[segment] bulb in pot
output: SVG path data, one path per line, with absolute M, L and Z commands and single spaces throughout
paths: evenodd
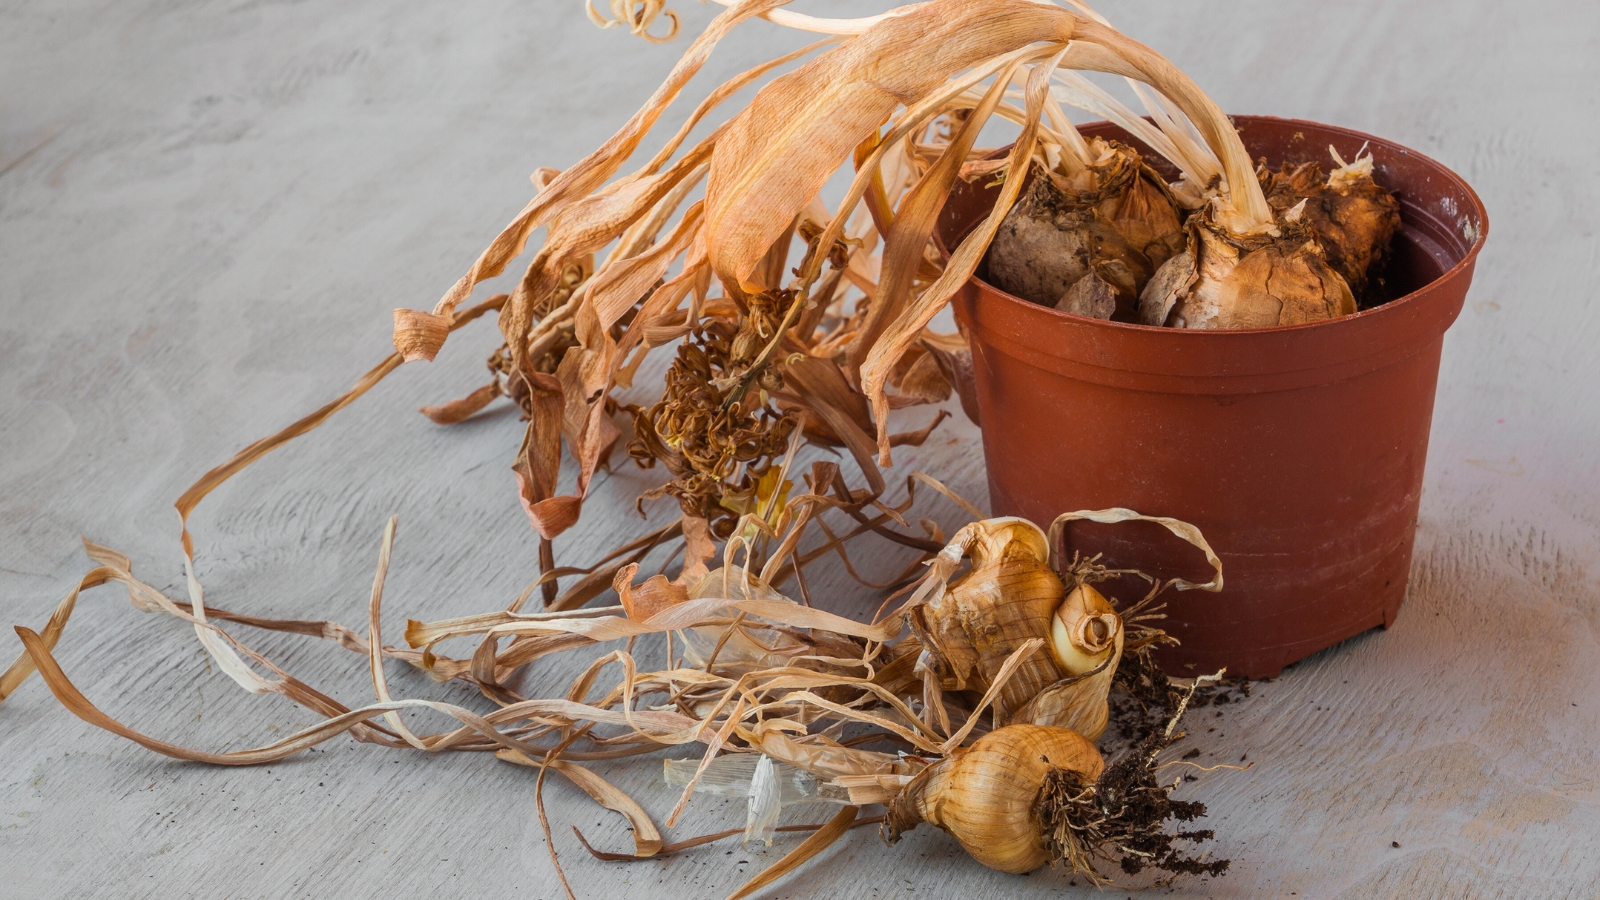
M 1326 320 L 1356 312 L 1357 304 L 1348 283 L 1328 262 L 1322 245 L 1306 216 L 1304 201 L 1278 215 L 1275 224 L 1241 232 L 1223 225 L 1215 205 L 1190 218 L 1190 248 L 1169 260 L 1150 281 L 1138 302 L 1141 323 L 1193 329 L 1239 329 L 1301 324 Z
M 1033 302 L 1081 315 L 1135 321 L 1139 294 L 1160 265 L 1184 247 L 1183 227 L 1168 188 L 1131 147 L 1095 138 L 1088 143 L 1096 158 L 1072 175 L 1035 164 L 1029 185 L 1018 203 L 1007 213 L 990 246 L 987 265 L 990 279 L 1001 289 Z
M 973 858 L 991 868 L 1020 875 L 1052 861 L 1051 843 L 1037 811 L 1041 789 L 1050 773 L 1062 769 L 1075 775 L 1082 784 L 1093 784 L 1104 769 L 1104 758 L 1087 738 L 1067 728 L 1018 724 L 992 731 L 967 748 L 959 748 L 918 775 L 891 803 L 884 825 L 884 837 L 892 843 L 924 820 L 952 834 Z
M 1339 167 L 1325 178 L 1318 163 L 1306 163 L 1274 173 L 1262 166 L 1257 172 L 1269 204 L 1275 210 L 1285 212 L 1304 202 L 1304 217 L 1322 245 L 1329 265 L 1347 281 L 1357 299 L 1365 295 L 1371 274 L 1381 262 L 1401 224 L 1398 201 L 1392 193 L 1374 182 L 1372 157 L 1369 153 L 1347 164 L 1330 148 Z
M 1001 721 L 1070 727 L 1095 740 L 1104 730 L 1108 715 L 1106 700 L 1123 645 L 1123 622 L 1110 603 L 1090 584 L 1076 584 L 1070 589 L 1049 566 L 1048 538 L 1035 524 L 1019 518 L 996 518 L 969 524 L 958 533 L 944 552 L 970 556 L 972 568 L 912 613 L 911 624 L 923 646 L 928 665 L 945 690 L 982 693 L 988 689 L 1009 657 L 1030 639 L 1045 639 L 1048 650 L 1028 657 L 1005 682 L 995 703 Z

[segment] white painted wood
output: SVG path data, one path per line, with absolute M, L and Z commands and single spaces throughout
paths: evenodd
M 388 350 L 390 308 L 428 306 L 526 199 L 534 167 L 571 164 L 632 112 L 682 50 L 593 29 L 573 2 L 97 3 L 57 1 L 0 8 L 0 589 L 5 622 L 37 626 L 87 567 L 78 534 L 126 551 L 152 584 L 182 595 L 173 499 L 206 468 L 341 391 Z M 1383 134 L 1455 166 L 1486 198 L 1494 228 L 1466 309 L 1447 342 L 1411 596 L 1392 632 L 1368 634 L 1298 665 L 1208 726 L 1215 760 L 1250 757 L 1252 771 L 1209 775 L 1188 792 L 1211 805 L 1216 852 L 1235 861 L 1225 879 L 1177 886 L 1181 897 L 1594 898 L 1600 894 L 1600 644 L 1600 316 L 1596 312 L 1598 5 L 1578 2 L 1106 3 L 1104 12 L 1171 57 L 1230 110 L 1299 116 Z M 533 774 L 474 754 L 431 758 L 338 740 L 279 766 L 233 770 L 174 763 L 72 718 L 34 680 L 0 708 L 0 896 L 206 897 L 559 896 L 532 804 Z M 402 517 L 387 606 L 390 641 L 403 620 L 485 611 L 505 603 L 535 571 L 535 546 L 506 471 L 520 425 L 503 412 L 451 430 L 434 427 L 410 411 L 475 387 L 494 334 L 488 322 L 456 336 L 435 364 L 408 366 L 320 431 L 276 453 L 218 493 L 195 518 L 200 573 L 218 607 L 361 626 L 383 519 Z M 145 732 L 203 749 L 243 749 L 312 720 L 280 698 L 247 696 L 209 666 L 187 627 L 131 610 L 118 589 L 89 591 L 58 652 L 70 675 L 102 707 Z M 946 837 L 924 830 L 891 849 L 864 830 L 762 896 L 1091 896 L 1055 872 L 1006 877 L 975 866 Z M 628 845 L 625 829 L 560 782 L 547 791 L 557 844 L 580 896 L 720 897 L 784 851 L 718 846 L 665 861 L 601 865 L 581 854 L 569 822 L 612 849 Z M 330 645 L 240 631 L 277 661 L 351 705 L 371 697 L 361 658 Z M 632 498 L 653 480 L 620 460 L 561 549 L 570 559 L 648 527 L 630 514 Z M 975 430 L 961 423 L 902 459 L 981 501 L 985 490 Z M 798 39 L 759 23 L 716 52 L 705 86 Z M 672 805 L 654 763 L 602 767 L 659 816 Z M 743 822 L 739 807 L 705 801 L 673 832 L 680 837 Z M 471 701 L 395 665 L 396 693 Z M 818 588 L 841 609 L 863 595 L 835 575 Z M 899 558 L 877 546 L 864 556 L 881 572 Z M 680 3 L 692 31 L 711 11 Z

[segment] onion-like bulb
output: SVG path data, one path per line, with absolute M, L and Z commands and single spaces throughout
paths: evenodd
M 1281 213 L 1275 225 L 1242 234 L 1222 225 L 1214 206 L 1190 217 L 1190 249 L 1170 259 L 1149 282 L 1140 298 L 1141 323 L 1192 329 L 1242 329 L 1311 323 L 1356 313 L 1356 300 L 1346 280 L 1328 264 L 1323 247 L 1305 216 L 1303 203 Z
M 1346 164 L 1330 146 L 1330 152 L 1339 166 L 1324 179 L 1320 165 L 1312 161 L 1292 168 L 1286 165 L 1278 174 L 1264 168 L 1257 172 L 1270 205 L 1277 211 L 1287 211 L 1304 202 L 1304 215 L 1323 247 L 1329 265 L 1344 278 L 1359 301 L 1366 295 L 1370 278 L 1386 256 L 1393 237 L 1401 225 L 1397 198 L 1373 180 L 1373 159 L 1370 153 Z
M 1013 717 L 1013 721 L 1069 727 L 1096 740 L 1103 733 L 1109 718 L 1108 694 L 1123 650 L 1124 636 L 1122 619 L 1104 596 L 1091 585 L 1085 583 L 1074 586 L 1052 616 L 1049 647 L 1054 661 L 1064 674 L 1062 679 L 1039 692 Z
M 917 776 L 891 803 L 883 834 L 891 843 L 924 820 L 952 834 L 972 857 L 990 868 L 1017 874 L 1031 871 L 1052 860 L 1050 835 L 1040 817 L 1039 799 L 1048 774 L 1065 769 L 1085 785 L 1094 784 L 1105 767 L 1099 751 L 1083 736 L 1067 728 L 1017 724 L 988 733 L 968 748 L 958 749 Z
M 1077 173 L 1067 175 L 1035 165 L 1028 188 L 1003 221 L 988 252 L 988 277 L 1004 290 L 1028 300 L 1077 315 L 1130 322 L 1137 321 L 1139 295 L 1158 268 L 1185 245 L 1185 234 L 1168 189 L 1132 147 L 1095 138 L 1087 145 L 1098 157 Z
M 1010 656 L 1030 640 L 1045 639 L 1049 651 L 1035 653 L 1020 664 L 1002 687 L 995 705 L 1002 723 L 1018 722 L 1069 727 L 1095 740 L 1104 730 L 1108 716 L 1106 700 L 1123 645 L 1123 623 L 1111 604 L 1090 584 L 1076 584 L 1070 591 L 1049 565 L 1048 539 L 1042 530 L 1027 520 L 1007 517 L 973 522 L 960 531 L 941 554 L 953 566 L 963 554 L 972 560 L 971 569 L 911 613 L 911 624 L 924 648 L 925 666 L 945 691 L 986 692 Z

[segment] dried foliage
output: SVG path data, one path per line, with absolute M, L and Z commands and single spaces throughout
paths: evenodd
M 661 461 L 674 478 L 659 490 L 677 499 L 685 515 L 709 521 L 713 536 L 726 539 L 739 516 L 760 506 L 775 508 L 774 499 L 782 489 L 773 466 L 788 446 L 797 421 L 776 408 L 769 396 L 785 387 L 782 377 L 774 366 L 752 371 L 764 342 L 772 337 L 795 297 L 792 292 L 756 294 L 744 316 L 708 316 L 684 339 L 666 376 L 662 397 L 648 409 L 632 406 L 635 437 L 628 447 L 629 454 L 646 469 Z
M 1074 0 L 1072 10 L 1036 0 L 928 0 L 865 19 L 815 19 L 782 9 L 785 0 L 718 0 L 725 5 L 647 102 L 602 146 L 564 171 L 536 171 L 533 196 L 431 310 L 395 310 L 395 351 L 339 398 L 209 472 L 178 500 L 188 599 L 178 602 L 134 577 L 129 559 L 90 543 L 93 568 L 39 633 L 19 627 L 25 653 L 0 679 L 0 700 L 36 670 L 64 706 L 85 720 L 173 758 L 223 765 L 270 763 L 342 734 L 384 747 L 485 752 L 537 771 L 535 805 L 548 833 L 542 786 L 552 771 L 630 822 L 637 859 L 689 848 L 718 836 L 668 843 L 652 812 L 583 764 L 697 744 L 701 756 L 664 824 L 672 828 L 700 784 L 720 783 L 728 758 L 757 756 L 747 837 L 770 839 L 782 795 L 774 766 L 800 770 L 840 812 L 735 897 L 771 884 L 862 822 L 861 806 L 889 804 L 983 748 L 1025 747 L 1009 729 L 1042 729 L 1084 751 L 1076 782 L 1040 769 L 1022 807 L 1049 799 L 1051 842 L 1031 837 L 1042 857 L 1094 875 L 1096 861 L 1216 875 L 1220 864 L 1190 863 L 1162 842 L 1166 820 L 1193 818 L 1199 807 L 1172 801 L 1153 777 L 1172 727 L 1106 769 L 1090 740 L 1105 728 L 1113 683 L 1164 691 L 1149 663 L 1161 590 L 1220 589 L 1221 564 L 1192 525 L 1153 518 L 1205 551 L 1217 574 L 1208 584 L 1153 580 L 1146 601 L 1119 611 L 1091 585 L 1122 573 L 1058 557 L 1061 523 L 1076 517 L 1111 523 L 1147 518 L 1120 508 L 1064 516 L 1047 532 L 1019 520 L 977 520 L 949 541 L 930 519 L 911 525 L 918 484 L 984 516 L 933 478 L 915 473 L 897 502 L 883 473 L 893 447 L 924 442 L 946 413 L 911 431 L 892 431 L 890 411 L 959 399 L 975 421 L 972 357 L 961 335 L 931 332 L 929 323 L 985 258 L 992 240 L 1024 234 L 1015 215 L 1092 233 L 1080 267 L 1095 278 L 1069 306 L 1133 316 L 1134 298 L 1162 288 L 1163 316 L 1249 267 L 1221 267 L 1200 237 L 1246 253 L 1284 246 L 1318 224 L 1271 206 L 1228 119 L 1184 74 Z M 488 356 L 489 383 L 421 411 L 438 424 L 460 423 L 505 397 L 528 423 L 510 468 L 540 549 L 540 576 L 504 610 L 406 625 L 404 647 L 383 642 L 382 597 L 397 528 L 385 528 L 364 632 L 329 621 L 275 620 L 209 608 L 195 570 L 188 516 L 212 490 L 276 447 L 317 427 L 406 361 L 433 359 L 456 329 L 497 310 L 501 344 Z M 217 753 L 179 747 L 128 729 L 78 691 L 53 655 L 83 588 L 120 581 L 135 606 L 191 625 L 214 663 L 249 693 L 279 693 L 323 718 L 316 726 L 255 749 Z M 556 565 L 555 542 L 577 522 L 594 476 L 619 447 L 666 479 L 639 499 L 674 498 L 680 514 L 670 523 L 581 567 Z M 754 16 L 827 37 L 715 86 L 652 158 L 623 169 L 721 40 Z M 352 709 L 294 677 L 227 631 L 229 624 L 327 639 L 363 656 L 376 702 Z M 888 613 L 863 622 L 812 608 L 805 567 L 830 558 L 882 595 Z M 995 206 L 947 256 L 930 237 L 958 178 L 999 179 Z M 1060 104 L 1107 114 L 1178 167 L 1184 179 L 1167 186 L 1127 147 L 1082 139 Z M 384 666 L 391 659 L 479 691 L 481 707 L 392 696 Z M 590 17 L 656 41 L 672 38 L 681 22 L 660 0 L 614 0 Z M 874 585 L 856 571 L 849 549 L 857 539 L 884 540 L 917 551 L 900 574 Z M 1092 70 L 1134 79 L 1154 124 L 1136 116 L 1074 71 Z M 568 686 L 522 685 L 529 665 L 559 654 L 580 654 L 588 665 Z M 545 231 L 510 292 L 467 307 L 474 286 L 505 271 Z M 1022 124 L 1016 144 L 999 155 L 976 146 L 994 116 Z M 806 443 L 847 453 L 855 469 L 797 461 Z M 453 723 L 443 731 L 419 733 L 399 713 L 427 709 Z M 656 349 L 674 354 L 661 385 L 644 384 L 645 360 Z M 640 638 L 666 645 L 659 668 L 634 655 Z M 723 116 L 728 97 L 765 81 L 746 107 Z M 439 646 L 451 638 L 477 641 L 470 655 L 444 656 Z M 1133 821 L 1107 807 L 1114 796 L 1142 803 Z M 831 207 L 821 192 L 841 172 L 850 185 Z M 650 556 L 666 557 L 655 576 L 638 577 Z M 612 590 L 616 605 L 585 606 Z M 536 591 L 546 608 L 523 611 Z

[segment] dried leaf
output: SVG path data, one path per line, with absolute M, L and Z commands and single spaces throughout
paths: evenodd
M 1057 571 L 1062 571 L 1059 557 L 1063 530 L 1069 521 L 1086 520 L 1104 524 L 1113 524 L 1129 521 L 1146 521 L 1159 524 L 1175 535 L 1201 550 L 1214 571 L 1212 580 L 1203 584 L 1196 584 L 1183 579 L 1173 579 L 1170 584 L 1179 591 L 1200 590 L 1215 592 L 1223 589 L 1223 572 L 1221 562 L 1198 528 L 1191 524 L 1173 518 L 1148 516 L 1123 508 L 1063 513 L 1052 522 L 1049 531 L 1050 566 Z
M 448 290 L 435 307 L 434 314 L 449 317 L 477 283 L 500 274 L 508 262 L 522 252 L 531 233 L 576 199 L 589 195 L 613 176 L 684 86 L 705 63 L 716 44 L 738 23 L 781 5 L 786 0 L 746 0 L 715 18 L 692 44 L 643 107 L 601 147 L 551 180 L 491 243 L 462 278 Z
M 886 235 L 878 285 L 856 337 L 847 351 L 846 364 L 851 371 L 858 370 L 870 349 L 882 332 L 903 310 L 915 276 L 922 265 L 934 226 L 963 164 L 983 127 L 1001 100 L 1019 62 L 1013 62 L 996 76 L 995 82 L 977 106 L 969 112 L 953 139 L 930 170 L 921 177 L 902 200 Z
M 443 404 L 422 407 L 419 411 L 435 423 L 441 425 L 450 425 L 459 423 L 480 411 L 501 394 L 498 381 L 494 381 L 475 390 L 466 396 L 449 401 Z
M 440 349 L 449 332 L 450 321 L 444 317 L 416 310 L 398 308 L 393 311 L 394 323 L 394 346 L 405 362 L 420 360 L 431 361 Z
M 861 370 L 863 391 L 871 401 L 878 420 L 879 465 L 886 466 L 891 463 L 888 439 L 886 379 L 894 364 L 948 300 L 962 286 L 975 270 L 995 232 L 1020 193 L 1023 178 L 1007 178 L 991 212 L 958 246 L 940 277 L 901 314 L 873 347 Z M 1033 68 L 1026 84 L 1028 120 L 1010 154 L 1013 171 L 1019 171 L 1021 161 L 1031 159 L 1037 135 L 1038 115 L 1043 103 L 1049 75 L 1066 51 L 1064 47 L 1052 59 Z
M 689 601 L 687 589 L 670 581 L 663 575 L 653 576 L 637 587 L 631 583 L 638 570 L 638 564 L 629 564 L 616 573 L 613 586 L 621 599 L 623 608 L 628 618 L 642 623 L 668 608 Z
M 972 353 L 965 340 L 956 334 L 956 341 L 949 346 L 924 340 L 945 378 L 954 388 L 959 398 L 963 412 L 973 424 L 980 424 L 980 416 Z
M 116 568 L 102 566 L 91 570 L 55 609 L 40 635 L 41 644 L 48 650 L 55 647 L 73 612 L 80 592 L 116 578 L 118 573 Z M 32 674 L 36 667 L 31 654 L 25 650 L 0 677 L 0 702 L 4 701 Z
M 682 527 L 685 540 L 684 565 L 678 581 L 688 583 L 705 575 L 709 570 L 706 565 L 706 561 L 715 557 L 717 550 L 710 531 L 708 522 L 703 518 L 685 515 L 682 520 Z
M 750 294 L 777 287 L 753 281 L 761 258 L 838 167 L 902 105 L 926 96 L 953 75 L 994 57 L 1038 41 L 1068 41 L 1074 36 L 1076 17 L 1060 9 L 1021 0 L 931 0 L 873 25 L 858 37 L 832 49 L 793 72 L 773 80 L 729 124 L 713 158 L 707 193 L 708 248 L 714 269 L 727 286 Z
M 896 405 L 896 398 L 905 398 L 897 403 L 901 406 L 942 402 L 951 396 L 952 386 L 935 355 L 930 352 L 922 354 L 901 379 L 898 393 L 891 398 L 891 405 Z
M 629 795 L 586 767 L 558 758 L 544 763 L 519 750 L 504 749 L 496 752 L 497 758 L 514 764 L 535 768 L 549 768 L 561 774 L 601 805 L 624 816 L 631 826 L 636 847 L 634 857 L 644 858 L 656 855 L 663 847 L 662 836 L 647 812 Z
M 577 521 L 579 502 L 573 498 L 555 496 L 560 468 L 560 440 L 565 401 L 560 384 L 555 377 L 539 373 L 523 377 L 529 389 L 530 416 L 522 447 L 512 468 L 524 508 L 535 530 L 545 539 L 553 539 Z
M 237 453 L 225 463 L 210 470 L 181 496 L 176 503 L 183 527 L 182 538 L 185 553 L 192 556 L 192 543 L 186 527 L 188 517 L 201 500 L 218 486 L 273 449 L 315 428 L 369 390 L 404 361 L 398 351 L 369 371 L 346 393 L 275 434 L 257 441 Z M 508 299 L 507 295 L 501 294 L 492 297 L 454 318 L 450 326 L 451 330 L 462 327 L 487 312 L 500 309 Z

